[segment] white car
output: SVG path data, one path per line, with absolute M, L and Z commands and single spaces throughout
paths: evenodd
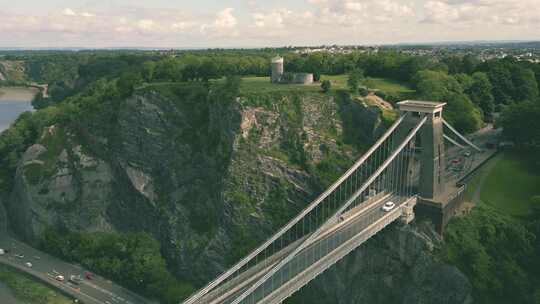
M 26 265 L 26 266 L 30 268 L 33 266 L 32 263 L 28 262 L 24 264 Z
M 56 275 L 58 276 L 55 276 L 55 279 L 58 281 L 63 282 L 65 280 L 64 276 L 60 275 Z
M 385 203 L 382 208 L 383 211 L 388 212 L 395 208 L 395 203 L 391 201 L 389 201 Z

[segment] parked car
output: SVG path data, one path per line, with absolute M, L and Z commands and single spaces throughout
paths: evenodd
M 0 249 L 0 255 L 4 255 L 5 253 L 4 249 Z
M 470 151 L 466 151 L 462 154 L 466 157 L 470 157 L 471 156 L 471 152 Z
M 60 275 L 56 275 L 58 276 L 55 276 L 55 279 L 58 281 L 63 282 L 65 280 L 64 276 Z
M 391 201 L 390 201 L 388 202 L 387 202 L 383 205 L 382 210 L 386 212 L 388 212 L 395 208 L 395 203 Z
M 30 268 L 33 266 L 32 263 L 28 262 L 24 264 L 26 265 L 26 266 Z
M 94 276 L 94 274 L 90 272 L 85 272 L 85 278 L 88 280 L 92 280 Z
M 69 281 L 74 284 L 79 285 L 82 280 L 80 275 L 71 275 Z

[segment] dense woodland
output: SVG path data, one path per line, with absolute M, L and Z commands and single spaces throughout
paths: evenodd
M 22 154 L 41 134 L 43 127 L 53 124 L 64 124 L 82 134 L 89 129 L 106 134 L 122 102 L 136 90 L 150 83 L 171 82 L 195 82 L 224 90 L 231 94 L 238 94 L 238 76 L 267 76 L 269 72 L 269 59 L 276 55 L 276 50 L 238 51 L 213 50 L 209 51 L 180 52 L 173 56 L 147 52 L 102 52 L 15 54 L 6 55 L 0 60 L 22 60 L 26 63 L 27 82 L 49 83 L 50 98 L 38 98 L 33 102 L 38 111 L 21 115 L 15 124 L 0 135 L 0 191 L 5 194 L 11 189 L 16 166 Z M 377 92 L 391 102 L 407 97 L 448 102 L 445 112 L 446 118 L 461 131 L 468 133 L 479 129 L 486 123 L 494 123 L 504 128 L 505 137 L 515 142 L 518 149 L 524 153 L 540 153 L 540 65 L 509 58 L 480 62 L 472 56 L 456 57 L 451 56 L 436 60 L 432 58 L 405 55 L 395 51 L 382 51 L 375 54 L 355 53 L 340 55 L 318 53 L 307 55 L 284 53 L 287 72 L 314 72 L 316 80 L 322 75 L 349 74 L 348 92 L 333 90 L 330 83 L 325 83 L 320 94 L 362 94 L 361 85 L 365 77 L 381 77 L 404 83 L 415 89 L 415 96 L 393 96 L 384 92 Z M 540 235 L 537 212 L 533 218 L 516 220 L 490 209 L 480 208 L 449 232 L 446 238 L 445 259 L 456 265 L 467 274 L 473 283 L 475 294 L 480 303 L 540 303 L 539 278 L 538 265 Z M 170 304 L 194 290 L 188 282 L 180 282 L 168 272 L 157 242 L 146 234 L 110 235 L 49 231 L 44 237 L 43 249 L 71 261 L 78 261 L 130 287 Z

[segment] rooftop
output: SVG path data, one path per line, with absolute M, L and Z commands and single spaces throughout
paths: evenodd
M 401 111 L 427 112 L 431 113 L 434 112 L 442 111 L 443 106 L 447 104 L 442 102 L 429 101 L 407 100 L 405 100 L 397 103 Z

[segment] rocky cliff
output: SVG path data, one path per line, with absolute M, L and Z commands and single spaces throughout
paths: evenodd
M 101 127 L 84 128 L 58 124 L 46 128 L 38 141 L 27 149 L 18 165 L 13 189 L 7 203 L 12 228 L 29 242 L 38 242 L 43 231 L 48 228 L 82 231 L 148 231 L 160 242 L 170 268 L 181 278 L 200 285 L 219 273 L 263 240 L 300 210 L 343 172 L 384 127 L 379 109 L 342 96 L 288 92 L 262 95 L 248 95 L 237 98 L 203 86 L 194 85 L 142 89 L 122 103 L 106 132 L 99 131 Z M 436 299 L 428 292 L 446 280 L 455 282 L 450 292 L 454 292 L 456 301 L 443 303 L 462 303 L 467 293 L 466 280 L 456 271 L 434 262 L 429 252 L 431 237 L 412 231 L 392 230 L 333 269 L 326 277 L 343 273 L 342 278 L 355 278 L 351 282 L 332 279 L 335 289 L 327 285 L 321 289 L 330 299 L 335 291 L 350 289 L 352 282 L 369 280 L 369 288 L 352 292 L 345 303 L 388 303 L 380 299 L 395 299 L 404 292 L 408 303 L 440 303 L 421 299 Z M 370 289 L 377 290 L 382 285 L 396 290 L 392 298 L 376 297 Z
M 410 225 L 394 224 L 371 239 L 317 278 L 290 300 L 290 304 L 299 303 L 335 303 L 344 304 L 367 303 L 392 303 L 409 304 L 426 303 L 449 304 L 459 303 L 461 304 L 472 303 L 471 286 L 468 280 L 456 267 L 447 265 L 437 260 L 437 250 L 442 243 L 440 236 L 434 232 L 431 224 L 423 222 Z

